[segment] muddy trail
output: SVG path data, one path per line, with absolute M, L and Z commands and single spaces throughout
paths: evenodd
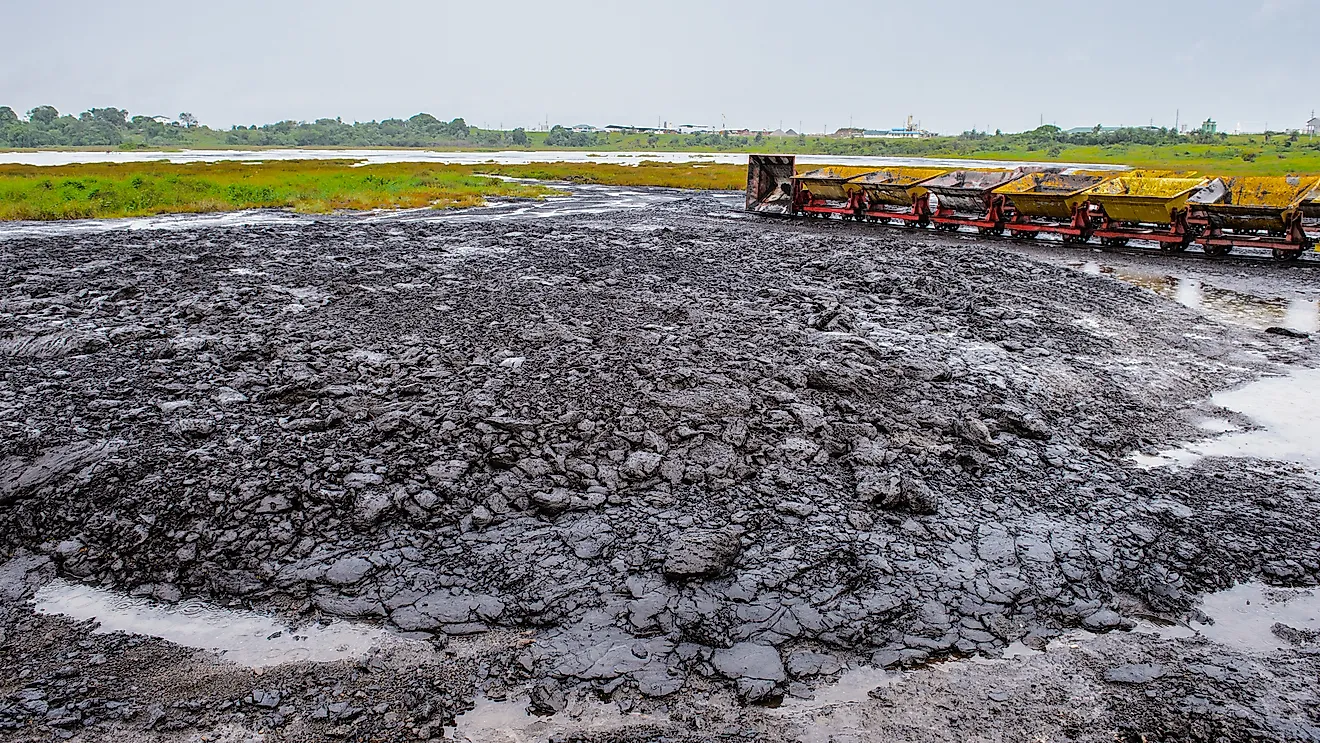
M 1319 645 L 1306 617 L 1263 625 L 1275 645 L 1245 647 L 1168 627 L 1203 622 L 1202 598 L 1243 582 L 1293 592 L 1320 582 L 1320 484 L 1305 463 L 1212 456 L 1181 467 L 1139 466 L 1137 459 L 1207 435 L 1192 410 L 1243 420 L 1206 402 L 1216 392 L 1316 362 L 1311 338 L 1223 324 L 1144 289 L 970 241 L 921 234 L 734 218 L 724 202 L 703 196 L 629 211 L 508 222 L 309 219 L 287 224 L 17 237 L 0 241 L 0 582 L 0 736 L 18 740 L 412 740 L 456 736 L 473 740 L 992 740 L 1320 740 Z M 348 619 L 395 639 L 349 657 L 251 665 L 141 634 L 95 632 L 95 620 L 33 612 L 33 598 L 55 578 L 166 607 L 202 602 L 302 624 Z

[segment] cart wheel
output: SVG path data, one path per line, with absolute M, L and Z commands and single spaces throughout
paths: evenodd
M 1276 261 L 1285 262 L 1291 262 L 1300 259 L 1302 251 L 1299 249 L 1295 250 L 1277 249 L 1272 250 L 1273 257 Z
M 1129 239 L 1121 237 L 1107 237 L 1102 239 L 1102 244 L 1107 247 L 1114 247 L 1119 248 L 1127 246 L 1129 243 Z
M 1165 252 L 1176 253 L 1184 252 L 1188 247 L 1190 243 L 1171 243 L 1165 242 L 1160 244 L 1160 249 Z
M 1232 245 L 1206 245 L 1203 249 L 1208 256 L 1219 258 L 1229 255 L 1232 251 Z
M 1010 236 L 1016 239 L 1029 240 L 1037 238 L 1040 233 L 1038 232 L 1027 230 L 1010 230 L 1009 232 Z

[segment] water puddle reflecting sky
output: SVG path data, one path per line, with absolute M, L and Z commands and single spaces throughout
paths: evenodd
M 425 642 L 405 639 L 380 627 L 340 621 L 324 624 L 293 624 L 274 617 L 249 611 L 223 608 L 197 600 L 187 600 L 174 605 L 168 605 L 107 590 L 57 579 L 39 590 L 34 599 L 36 613 L 63 615 L 82 621 L 95 619 L 100 624 L 97 633 L 124 632 L 158 637 L 183 646 L 214 652 L 220 657 L 246 667 L 257 668 L 301 661 L 328 662 L 361 657 L 374 648 L 393 646 L 414 646 L 420 649 L 430 648 Z
M 622 712 L 618 706 L 590 699 L 572 699 L 564 710 L 550 716 L 535 716 L 529 712 L 529 699 L 524 696 L 501 701 L 492 700 L 479 695 L 474 701 L 475 707 L 455 717 L 455 725 L 445 729 L 445 738 L 470 743 L 539 743 L 543 741 L 561 739 L 570 732 L 573 736 L 603 733 L 640 725 L 668 723 L 669 717 L 661 715 Z
M 1195 632 L 1222 644 L 1251 653 L 1267 653 L 1292 647 L 1287 640 L 1274 632 L 1272 628 L 1278 623 L 1300 630 L 1320 630 L 1320 592 L 1314 589 L 1275 588 L 1258 583 L 1247 583 L 1205 596 L 1201 606 L 1201 611 L 1214 620 L 1213 624 L 1192 623 L 1191 627 Z
M 1128 283 L 1148 289 L 1217 321 L 1260 329 L 1277 326 L 1308 333 L 1320 332 L 1320 300 L 1297 298 L 1274 298 L 1218 287 L 1195 278 L 1112 267 L 1092 261 L 1071 264 L 1086 274 L 1111 276 Z
M 1132 458 L 1140 467 L 1152 467 L 1191 464 L 1204 457 L 1248 457 L 1295 462 L 1320 471 L 1320 447 L 1315 446 L 1320 437 L 1320 369 L 1298 369 L 1286 376 L 1266 377 L 1239 388 L 1216 393 L 1210 398 L 1213 405 L 1247 416 L 1258 428 L 1242 431 L 1220 419 L 1209 419 L 1203 422 L 1202 429 L 1219 434 L 1206 439 L 1188 443 L 1153 455 L 1137 454 Z

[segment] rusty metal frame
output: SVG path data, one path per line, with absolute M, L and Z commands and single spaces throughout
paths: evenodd
M 861 217 L 870 221 L 889 220 L 897 220 L 919 226 L 928 225 L 932 216 L 930 206 L 930 200 L 929 193 L 922 193 L 913 199 L 911 208 L 906 211 L 901 211 L 881 208 L 868 202 L 863 205 Z

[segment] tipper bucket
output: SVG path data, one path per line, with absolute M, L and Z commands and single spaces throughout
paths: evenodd
M 1153 224 L 1170 224 L 1172 211 L 1186 208 L 1189 196 L 1208 183 L 1206 178 L 1134 177 L 1125 175 L 1107 180 L 1084 193 L 1090 202 L 1103 208 L 1109 219 L 1120 222 L 1129 222 Z
M 949 172 L 947 168 L 900 167 L 874 171 L 852 178 L 849 183 L 860 188 L 864 194 L 869 205 L 885 205 L 899 207 L 911 207 L 915 198 L 925 193 L 925 188 L 921 184 L 929 179 Z
M 1224 191 L 1219 194 L 1207 194 L 1204 190 L 1193 195 L 1187 200 L 1204 213 L 1211 226 L 1222 229 L 1278 231 L 1285 230 L 1301 203 L 1320 183 L 1320 178 L 1312 176 L 1304 179 L 1296 176 L 1276 177 L 1257 177 L 1244 176 L 1221 179 Z
M 1104 174 L 1081 174 L 1033 173 L 1017 179 L 995 189 L 995 193 L 1004 194 L 1019 214 L 1029 217 L 1043 217 L 1069 221 L 1076 206 L 1087 199 L 1084 192 L 1118 175 L 1114 173 Z
M 982 215 L 986 211 L 988 195 L 995 189 L 1024 175 L 1022 170 L 1001 170 L 991 171 L 969 170 L 957 170 L 925 181 L 921 185 L 931 193 L 936 195 L 939 211 L 949 210 L 959 214 Z
M 1309 219 L 1320 219 L 1320 185 L 1317 185 L 1301 202 L 1301 206 L 1304 216 Z
M 828 166 L 793 176 L 793 180 L 797 182 L 802 189 L 809 191 L 813 198 L 845 202 L 856 188 L 847 184 L 854 177 L 874 171 L 873 167 Z
M 792 213 L 793 201 L 793 177 L 795 169 L 795 156 L 750 155 L 749 158 L 745 210 L 751 212 L 788 215 Z

